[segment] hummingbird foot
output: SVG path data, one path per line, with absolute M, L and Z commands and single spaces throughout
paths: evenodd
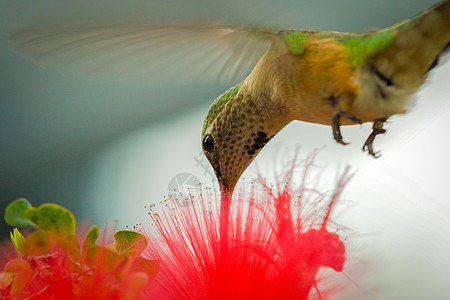
M 333 136 L 334 140 L 338 143 L 343 145 L 347 145 L 350 143 L 345 142 L 343 139 L 340 128 L 341 124 L 340 120 L 343 116 L 344 117 L 353 121 L 356 123 L 362 124 L 361 120 L 355 116 L 351 114 L 337 110 L 335 114 L 333 116 L 331 124 Z
M 373 129 L 371 134 L 370 134 L 362 148 L 363 151 L 368 151 L 368 154 L 374 157 L 375 158 L 377 158 L 381 156 L 380 151 L 376 152 L 374 151 L 373 147 L 373 143 L 376 136 L 380 134 L 384 134 L 387 132 L 386 131 L 383 127 L 384 123 L 386 120 L 384 118 L 383 120 L 379 120 L 374 122 L 372 128 Z

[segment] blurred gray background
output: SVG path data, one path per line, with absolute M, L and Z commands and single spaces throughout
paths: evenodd
M 80 1 L 43 0 L 11 1 L 1 0 L 0 23 L 0 203 L 3 212 L 6 205 L 16 198 L 25 197 L 36 206 L 45 202 L 59 203 L 72 211 L 80 221 L 86 218 L 98 224 L 116 220 L 119 229 L 142 221 L 145 214 L 144 206 L 159 201 L 168 193 L 169 183 L 176 175 L 185 172 L 195 175 L 202 183 L 214 184 L 210 169 L 201 152 L 200 135 L 203 118 L 214 98 L 234 83 L 186 79 L 129 81 L 65 75 L 36 66 L 30 59 L 15 53 L 7 38 L 9 31 L 37 24 L 56 26 L 70 22 L 113 24 L 217 23 L 252 25 L 270 25 L 282 28 L 360 32 L 385 27 L 412 16 L 436 2 L 428 0 L 351 0 L 209 1 L 205 0 L 177 1 L 124 1 L 120 0 Z M 269 143 L 244 175 L 250 178 L 281 150 L 301 144 L 303 156 L 315 148 L 323 148 L 318 158 L 318 164 L 332 169 L 350 163 L 357 174 L 347 190 L 346 198 L 359 203 L 340 220 L 365 237 L 363 244 L 382 259 L 390 275 L 379 277 L 387 287 L 385 299 L 420 299 L 434 291 L 436 300 L 450 294 L 450 289 L 444 281 L 450 277 L 448 252 L 450 248 L 448 173 L 450 166 L 448 151 L 450 67 L 448 63 L 436 70 L 418 96 L 412 112 L 393 119 L 387 128 L 388 134 L 377 139 L 375 146 L 385 154 L 376 161 L 361 152 L 360 147 L 370 131 L 370 125 L 343 128 L 345 139 L 353 143 L 346 147 L 333 143 L 329 127 L 298 122 L 292 123 Z M 11 228 L 2 223 L 0 237 L 6 237 Z M 419 274 L 429 274 L 425 280 Z M 376 237 L 369 236 L 376 231 Z

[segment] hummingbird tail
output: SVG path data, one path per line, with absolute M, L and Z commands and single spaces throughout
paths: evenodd
M 411 87 L 420 85 L 426 77 L 426 74 L 438 64 L 441 57 L 450 47 L 450 0 L 445 0 L 425 11 L 413 18 L 400 23 L 390 29 L 394 33 L 392 44 L 384 51 L 375 57 L 375 64 L 382 67 L 389 65 L 387 69 L 391 69 L 391 74 L 394 79 L 404 87 Z

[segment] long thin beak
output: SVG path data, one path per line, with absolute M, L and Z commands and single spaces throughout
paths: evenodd
M 221 193 L 221 212 L 223 213 L 227 213 L 227 215 L 228 215 L 231 203 L 231 198 L 230 189 L 228 184 L 226 180 L 223 177 L 218 179 L 219 184 Z
M 221 177 L 218 180 L 221 193 L 221 210 L 224 214 L 228 215 L 229 214 L 232 198 L 232 193 L 233 195 L 235 185 L 234 184 L 230 186 L 228 182 L 225 178 Z
M 220 234 L 221 246 L 222 249 L 228 249 L 229 221 L 230 217 L 231 197 L 230 190 L 228 184 L 224 178 L 218 178 L 221 194 L 220 218 L 220 226 L 219 230 Z

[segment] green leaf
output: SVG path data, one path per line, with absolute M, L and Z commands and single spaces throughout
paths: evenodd
M 80 250 L 77 239 L 76 239 L 75 235 L 69 235 L 67 236 L 59 236 L 55 239 L 59 247 L 64 250 L 65 253 L 69 255 L 74 262 L 80 262 L 81 254 L 80 255 Z
M 83 249 L 85 249 L 85 250 L 89 248 L 97 246 L 96 245 L 96 240 L 97 240 L 99 235 L 98 231 L 98 227 L 94 225 L 94 226 L 91 227 L 86 236 L 83 243 Z
M 51 236 L 41 231 L 37 231 L 32 233 L 27 237 L 23 246 L 22 249 L 23 254 L 29 256 L 35 256 L 44 255 L 50 252 L 51 248 Z
M 10 233 L 10 237 L 13 244 L 16 250 L 19 254 L 22 254 L 22 251 L 25 243 L 25 239 L 18 229 L 16 228 Z
M 87 249 L 84 259 L 85 259 L 85 264 L 91 268 L 103 272 L 112 272 L 116 270 L 119 265 L 123 265 L 124 259 L 121 254 L 117 253 L 117 252 L 102 246 L 92 247 Z
M 145 249 L 147 245 L 147 240 L 143 235 L 133 231 L 123 230 L 118 231 L 114 234 L 115 242 L 113 245 L 113 249 L 120 253 L 129 255 L 136 256 L 142 253 Z
M 9 225 L 19 227 L 32 226 L 34 225 L 32 221 L 28 219 L 25 215 L 26 210 L 33 206 L 25 199 L 21 198 L 14 201 L 7 206 L 5 212 L 5 217 L 4 215 L 5 220 Z
M 38 208 L 28 208 L 25 212 L 25 216 L 36 224 L 36 226 L 42 230 L 65 235 L 75 235 L 76 225 L 75 219 L 72 213 L 68 210 L 56 204 L 46 203 L 48 204 L 43 204 Z

